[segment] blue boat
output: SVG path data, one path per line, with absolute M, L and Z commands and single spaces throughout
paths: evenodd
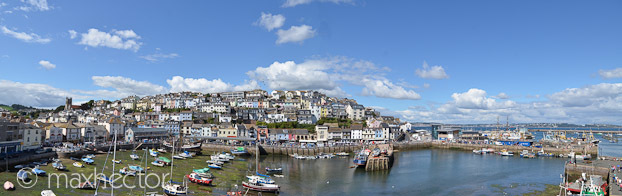
M 358 166 L 365 166 L 366 164 L 367 159 L 369 155 L 369 151 L 364 149 L 356 155 L 354 160 L 353 161 L 354 164 Z
M 39 169 L 39 166 L 36 166 L 33 170 L 32 168 L 32 172 L 36 175 L 41 176 L 45 176 L 46 174 L 47 173 L 43 170 Z
M 131 165 L 130 164 L 129 169 L 135 171 L 139 173 L 143 173 L 144 171 L 145 170 L 141 167 L 137 165 Z
M 94 162 L 94 160 L 89 158 L 82 158 L 81 160 L 87 164 L 93 164 Z
M 209 168 L 218 169 L 222 169 L 222 167 L 218 165 L 214 164 L 212 164 L 208 165 Z
M 102 175 L 98 177 L 98 180 L 101 182 L 105 183 L 112 184 L 112 180 L 106 176 L 104 175 Z
M 159 152 L 152 149 L 149 149 L 149 153 L 151 157 L 152 156 L 157 157 L 159 153 L 157 153 Z
M 19 170 L 19 172 L 17 173 L 17 177 L 19 180 L 26 181 L 24 180 L 28 179 L 28 172 L 23 170 Z
M 248 151 L 246 151 L 243 147 L 239 147 L 235 149 L 233 149 L 231 150 L 231 154 L 236 155 L 247 155 L 249 154 Z

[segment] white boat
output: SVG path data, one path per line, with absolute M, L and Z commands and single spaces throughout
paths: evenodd
M 319 157 L 315 156 L 307 156 L 306 159 L 316 159 Z
M 185 159 L 187 158 L 177 155 L 172 156 L 173 159 Z
M 56 196 L 52 190 L 44 190 L 42 191 L 41 192 L 41 196 Z
M 140 157 L 139 156 L 135 154 L 131 154 L 130 157 L 132 160 L 138 160 Z
M 3 186 L 4 189 L 7 190 L 14 190 L 15 188 L 13 183 L 9 181 L 5 181 L 4 185 Z
M 254 180 L 258 182 L 258 183 L 267 184 L 275 184 L 275 181 L 270 178 L 271 177 L 266 176 L 250 175 L 251 176 L 246 176 L 248 180 Z
M 157 161 L 153 161 L 155 162 L 151 162 L 151 164 L 156 166 L 163 167 L 164 165 L 164 163 Z
M 478 154 L 482 154 L 482 151 L 480 150 L 475 149 L 474 148 L 473 153 Z
M 513 156 L 514 155 L 513 152 L 509 151 L 508 151 L 504 149 L 504 151 L 503 149 L 500 153 L 501 156 Z
M 206 163 L 211 164 L 219 165 L 223 165 L 224 163 L 224 162 L 212 160 L 207 160 Z
M 85 166 L 81 163 L 79 162 L 74 162 L 72 165 L 76 167 L 81 168 Z
M 119 170 L 120 175 L 121 174 L 129 176 L 136 176 L 136 171 L 128 169 L 129 168 L 125 167 Z
M 490 153 L 494 153 L 494 149 L 490 148 L 482 148 L 481 153 L 482 151 L 482 154 Z
M 184 153 L 180 153 L 178 156 L 185 158 L 192 158 L 193 157 L 190 153 L 186 152 L 182 152 Z
M 157 151 L 162 153 L 166 153 L 166 150 L 163 148 L 158 148 Z
M 112 162 L 116 164 L 121 164 L 121 160 L 117 160 L 113 159 Z
M 264 184 L 260 183 L 255 180 L 248 180 L 248 183 L 247 181 L 243 181 L 242 183 L 244 187 L 249 189 L 251 190 L 263 192 L 278 192 L 280 188 L 278 185 L 274 184 Z
M 340 152 L 335 154 L 338 156 L 349 156 L 349 153 L 345 152 Z

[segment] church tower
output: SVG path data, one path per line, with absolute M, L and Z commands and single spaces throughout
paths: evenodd
M 68 97 L 66 97 L 65 111 L 68 111 L 72 109 L 72 98 Z

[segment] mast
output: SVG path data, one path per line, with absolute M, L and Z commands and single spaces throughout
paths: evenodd
M 113 150 L 114 148 L 113 155 L 113 161 L 112 172 L 110 177 L 110 181 L 113 182 L 114 182 L 114 177 L 115 165 L 114 160 L 116 160 L 116 153 L 117 135 L 117 130 L 115 130 L 114 139 Z M 111 186 L 111 196 L 114 196 L 114 186 L 115 185 Z
M 255 151 L 256 155 L 256 174 L 258 173 L 259 169 L 259 150 L 257 142 L 256 145 L 256 153 Z
M 175 141 L 174 139 L 172 145 L 173 149 L 172 147 L 171 158 L 171 166 L 170 177 L 170 181 L 172 181 L 173 164 L 174 160 L 173 156 L 174 156 L 175 145 Z
M 147 177 L 147 164 L 148 160 L 147 155 L 148 157 L 147 153 L 147 149 L 145 147 L 144 152 L 145 150 L 144 156 L 143 158 L 145 159 L 144 174 L 145 178 L 144 179 L 145 183 L 144 188 L 144 193 L 146 196 L 147 185 L 146 187 L 147 179 L 146 181 Z

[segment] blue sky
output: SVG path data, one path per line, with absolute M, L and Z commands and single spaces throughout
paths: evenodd
M 622 35 L 622 1 L 519 1 L 390 1 L 329 0 L 263 1 L 90 1 L 0 0 L 0 92 L 0 104 L 18 103 L 42 107 L 52 107 L 63 104 L 63 96 L 72 96 L 75 100 L 114 99 L 129 95 L 147 95 L 185 90 L 208 92 L 262 88 L 267 90 L 317 89 L 333 96 L 354 98 L 366 106 L 372 106 L 385 113 L 413 121 L 429 121 L 453 123 L 495 123 L 498 116 L 509 116 L 512 122 L 622 123 Z

